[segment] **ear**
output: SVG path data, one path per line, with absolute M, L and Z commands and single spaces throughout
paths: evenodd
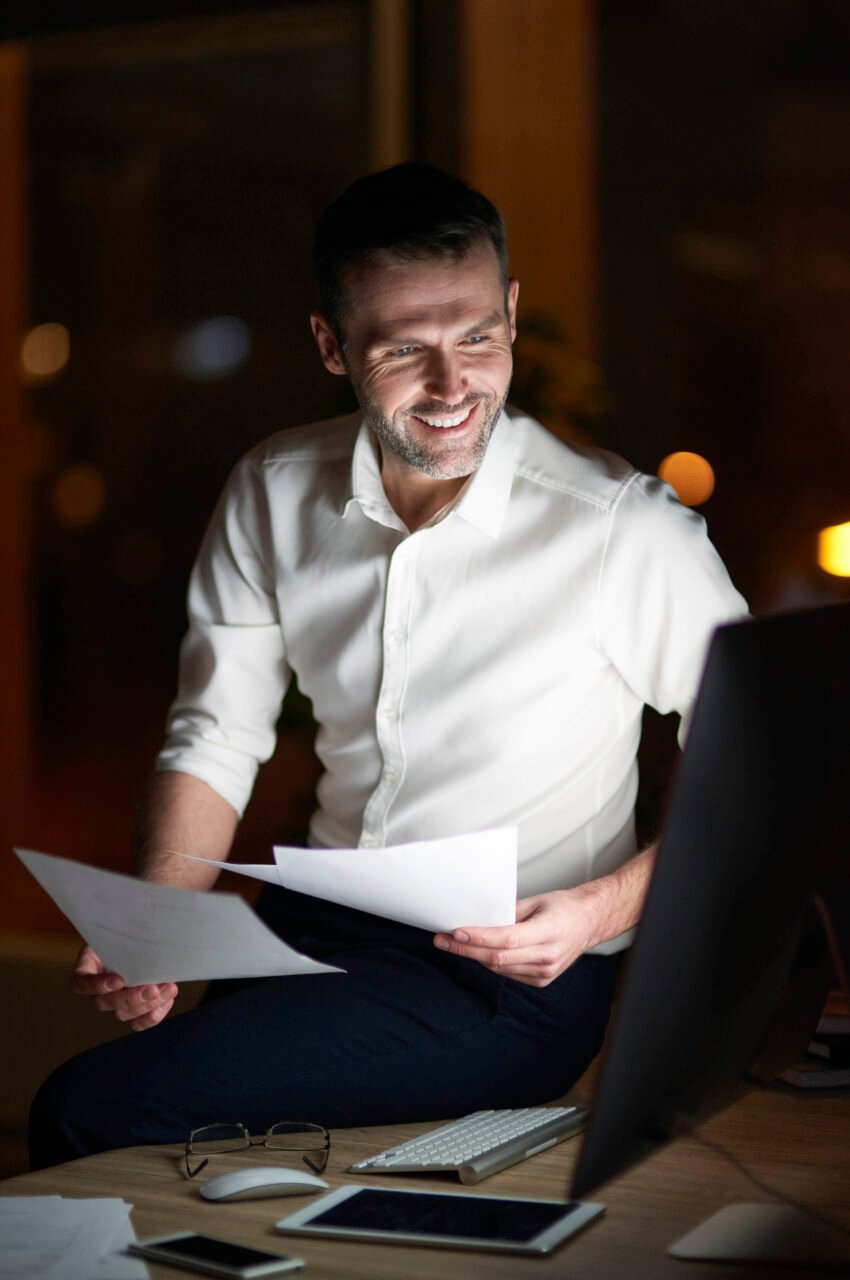
M 318 312 L 312 312 L 310 316 L 311 327 L 323 364 L 329 372 L 339 375 L 347 375 L 347 370 L 339 344 L 330 325 L 324 316 Z
M 510 278 L 508 283 L 507 300 L 507 312 L 510 325 L 511 339 L 512 343 L 516 338 L 517 329 L 516 326 L 516 318 L 519 287 L 519 281 L 515 278 Z

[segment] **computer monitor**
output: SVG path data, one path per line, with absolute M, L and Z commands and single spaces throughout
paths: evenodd
M 599 1072 L 590 1118 L 571 1183 L 571 1195 L 580 1197 L 655 1151 L 684 1128 L 693 1127 L 738 1096 L 750 1079 L 770 1079 L 801 1054 L 817 1021 L 831 976 L 837 968 L 845 984 L 850 963 L 850 660 L 850 603 L 726 624 L 715 632 L 661 838 L 658 860 Z M 829 911 L 830 949 L 820 922 Z

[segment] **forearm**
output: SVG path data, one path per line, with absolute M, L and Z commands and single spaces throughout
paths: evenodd
M 637 923 L 640 917 L 654 866 L 656 848 L 654 844 L 642 851 L 614 873 L 572 888 L 553 890 L 518 900 L 516 923 L 510 926 L 457 928 L 450 933 L 438 933 L 433 941 L 437 947 L 474 960 L 503 975 L 536 986 L 544 986 L 560 975 L 585 952 L 620 935 Z
M 138 876 L 176 887 L 199 890 L 211 888 L 219 869 L 179 858 L 181 852 L 224 860 L 229 852 L 238 820 L 235 810 L 207 785 L 189 774 L 163 771 L 152 778 L 137 820 L 134 845 L 134 866 Z M 122 977 L 108 969 L 91 947 L 85 945 L 77 958 L 71 985 L 75 993 L 91 997 L 99 1010 L 110 1013 L 137 1032 L 159 1024 L 171 1009 L 178 990 L 174 982 L 160 982 L 127 988 Z
M 134 843 L 134 868 L 140 877 L 177 887 L 201 890 L 210 888 L 217 878 L 218 869 L 202 864 L 188 862 L 176 855 L 183 853 L 225 861 L 230 850 L 238 822 L 236 811 L 207 784 L 191 775 L 175 771 L 163 771 L 153 775 L 137 822 Z
M 640 918 L 654 867 L 658 843 L 654 843 L 633 857 L 615 872 L 568 891 L 576 902 L 586 906 L 591 930 L 590 946 L 595 946 L 611 940 L 637 924 Z

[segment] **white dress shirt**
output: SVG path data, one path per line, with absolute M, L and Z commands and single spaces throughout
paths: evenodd
M 380 479 L 377 449 L 359 415 L 280 433 L 249 453 L 234 469 L 204 541 L 189 590 L 190 627 L 182 648 L 180 685 L 158 767 L 185 771 L 205 781 L 241 813 L 248 800 L 258 765 L 272 754 L 280 705 L 292 671 L 312 703 L 319 729 L 315 748 L 324 767 L 309 840 L 320 847 L 378 846 L 508 824 L 519 826 L 520 895 L 577 884 L 619 867 L 635 850 L 633 808 L 637 785 L 636 753 L 644 704 L 688 716 L 712 629 L 747 610 L 707 537 L 702 517 L 679 504 L 669 487 L 606 452 L 565 445 L 528 417 L 509 409 L 498 422 L 482 464 L 453 505 L 411 534 L 388 503 Z

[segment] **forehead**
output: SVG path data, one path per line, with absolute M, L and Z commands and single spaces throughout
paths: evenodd
M 343 273 L 345 328 L 349 340 L 371 341 L 398 333 L 403 337 L 419 328 L 440 327 L 469 322 L 504 310 L 504 294 L 498 257 L 488 241 L 475 244 L 462 258 L 438 257 L 401 261 L 369 262 L 350 264 Z

